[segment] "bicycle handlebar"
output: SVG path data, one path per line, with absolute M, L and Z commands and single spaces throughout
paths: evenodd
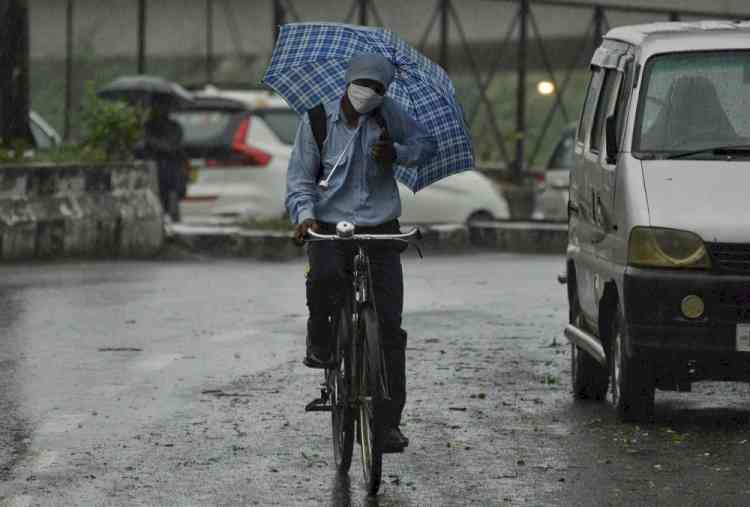
M 394 240 L 407 242 L 410 239 L 421 239 L 421 233 L 418 228 L 413 228 L 409 231 L 405 233 L 393 234 L 354 234 L 354 225 L 344 222 L 340 222 L 337 226 L 337 233 L 333 234 L 320 234 L 310 230 L 307 231 L 307 236 L 306 240 L 332 240 L 355 241 L 361 241 Z

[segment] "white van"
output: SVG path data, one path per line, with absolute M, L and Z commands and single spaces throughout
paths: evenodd
M 570 177 L 569 225 L 567 275 L 570 321 L 565 333 L 572 343 L 572 382 L 575 396 L 604 400 L 611 383 L 612 400 L 622 420 L 645 420 L 653 414 L 654 389 L 689 391 L 692 382 L 702 380 L 750 380 L 750 22 L 659 23 L 611 29 L 592 59 L 590 84 L 576 134 L 575 165 Z

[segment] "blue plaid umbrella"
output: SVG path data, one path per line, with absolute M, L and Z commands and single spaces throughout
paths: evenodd
M 444 70 L 390 31 L 385 29 L 333 23 L 291 23 L 282 26 L 271 60 L 262 81 L 282 96 L 297 113 L 301 114 L 318 104 L 338 98 L 343 94 L 346 85 L 345 74 L 351 57 L 358 53 L 377 53 L 389 59 L 397 69 L 387 93 L 430 131 L 436 139 L 438 147 L 437 155 L 418 171 L 409 171 L 399 165 L 395 167 L 397 178 L 414 192 L 449 175 L 474 168 L 473 148 L 461 106 L 456 100 L 454 87 Z

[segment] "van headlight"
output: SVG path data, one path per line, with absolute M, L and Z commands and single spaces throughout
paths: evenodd
M 631 231 L 628 249 L 628 264 L 633 266 L 654 267 L 700 269 L 707 269 L 711 267 L 711 263 L 702 239 L 692 232 L 661 228 L 636 227 Z

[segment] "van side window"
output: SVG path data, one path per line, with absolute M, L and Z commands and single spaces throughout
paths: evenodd
M 624 73 L 620 73 L 620 86 L 614 113 L 617 119 L 617 129 L 616 136 L 618 143 L 622 142 L 623 131 L 625 126 L 625 120 L 627 116 L 627 106 L 630 99 L 631 92 L 633 88 L 632 83 L 634 76 L 633 74 L 632 63 L 627 63 Z
M 585 136 L 591 124 L 591 118 L 593 115 L 597 97 L 601 88 L 604 71 L 599 67 L 594 67 L 592 73 L 588 88 L 587 94 L 579 123 L 578 131 L 576 137 L 578 142 L 585 143 Z
M 619 82 L 617 70 L 612 69 L 607 69 L 605 74 L 603 87 L 599 97 L 597 108 L 593 125 L 592 125 L 589 151 L 596 153 L 600 152 L 604 135 L 604 127 L 606 118 L 611 108 L 613 96 L 617 94 L 617 86 Z

